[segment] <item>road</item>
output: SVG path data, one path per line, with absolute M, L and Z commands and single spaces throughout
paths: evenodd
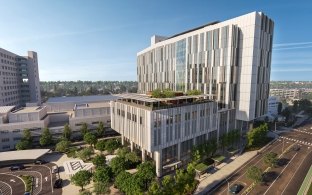
M 33 176 L 34 180 L 33 185 L 33 195 L 39 195 L 37 194 L 48 195 L 52 194 L 54 195 L 58 195 L 62 194 L 62 189 L 56 189 L 52 187 L 59 174 L 51 174 L 51 167 L 56 164 L 50 163 L 46 163 L 48 164 L 40 165 L 26 164 L 25 169 L 16 171 L 10 171 L 8 167 L 0 169 L 0 190 L 4 191 L 5 189 L 6 194 L 11 195 L 20 194 L 24 194 L 25 190 L 25 186 L 23 182 L 19 176 L 22 175 L 29 175 Z
M 260 154 L 256 156 L 244 165 L 233 174 L 225 181 L 214 190 L 208 193 L 209 194 L 222 194 L 227 195 L 228 193 L 228 185 L 227 180 L 228 181 L 230 186 L 234 184 L 234 183 L 238 183 L 244 186 L 244 188 L 241 192 L 245 190 L 247 186 L 251 185 L 252 181 L 249 180 L 246 176 L 247 169 L 251 166 L 255 165 L 263 170 L 266 168 L 263 162 L 264 154 L 270 152 L 281 153 L 283 149 L 283 143 L 280 141 L 275 141 Z M 289 145 L 290 147 L 290 142 L 284 142 L 284 149 L 286 149 Z
M 293 131 L 287 132 L 279 134 L 286 139 L 281 138 L 277 140 L 270 146 L 266 148 L 263 152 L 252 159 L 239 169 L 233 174 L 207 194 L 221 194 L 228 195 L 228 184 L 230 186 L 236 183 L 243 185 L 244 187 L 239 194 L 243 192 L 252 184 L 251 180 L 247 178 L 246 173 L 247 169 L 251 166 L 254 165 L 260 168 L 264 171 L 267 167 L 262 160 L 265 153 L 272 152 L 277 153 L 280 157 L 279 165 L 269 170 L 265 175 L 265 182 L 257 185 L 253 189 L 249 194 L 256 195 L 264 194 L 268 195 L 273 194 L 292 195 L 297 193 L 312 162 L 312 147 L 308 144 L 312 143 L 312 126 L 310 122 L 304 126 L 297 128 Z M 286 153 L 280 156 L 286 148 L 295 146 L 296 145 L 301 146 L 299 151 L 290 150 Z

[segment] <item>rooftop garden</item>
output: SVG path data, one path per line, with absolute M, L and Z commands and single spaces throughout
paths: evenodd
M 175 91 L 172 90 L 167 88 L 167 89 L 162 90 L 160 89 L 156 89 L 151 92 L 152 99 L 153 98 L 171 98 L 179 96 L 188 95 L 199 95 L 202 93 L 198 90 L 190 90 L 186 92 L 188 93 L 184 94 L 183 92 Z

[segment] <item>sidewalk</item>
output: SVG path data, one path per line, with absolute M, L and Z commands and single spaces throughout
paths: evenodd
M 252 152 L 247 152 L 242 155 L 238 157 L 228 164 L 223 163 L 217 166 L 218 169 L 221 169 L 216 172 L 210 175 L 208 175 L 202 180 L 200 182 L 194 194 L 203 194 L 207 192 L 222 181 L 223 180 L 229 176 L 241 167 L 248 161 L 257 155 L 257 151 L 250 151 Z

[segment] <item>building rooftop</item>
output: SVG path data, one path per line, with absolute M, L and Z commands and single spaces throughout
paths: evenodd
M 79 104 L 80 103 L 89 103 L 94 102 L 109 101 L 114 100 L 118 98 L 118 96 L 114 95 L 95 95 L 91 96 L 73 96 L 65 97 L 67 96 L 61 97 L 53 97 L 49 98 L 47 102 L 45 103 L 55 103 L 70 102 Z
M 142 94 L 134 94 L 130 93 L 128 94 L 123 94 L 119 95 L 120 97 L 117 101 L 123 102 L 127 104 L 134 105 L 151 110 L 155 110 L 169 108 L 194 104 L 209 102 L 211 102 L 211 100 L 209 100 L 210 95 L 191 95 L 187 96 L 187 95 L 182 96 L 178 96 L 170 98 L 152 98 L 148 95 Z
M 11 113 L 17 114 L 24 113 L 37 112 L 41 111 L 44 107 L 40 106 L 35 106 L 37 107 L 24 107 L 20 109 L 14 111 Z
M 4 114 L 9 112 L 15 108 L 15 106 L 1 106 L 0 109 L 0 114 Z
M 1 161 L 10 161 L 27 160 L 35 160 L 42 156 L 50 151 L 50 149 L 31 149 L 29 150 L 22 150 L 12 151 L 4 152 L 0 152 L 0 157 Z

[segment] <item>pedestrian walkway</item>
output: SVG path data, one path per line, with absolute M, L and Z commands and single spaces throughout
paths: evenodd
M 200 182 L 194 194 L 203 194 L 209 191 L 210 190 L 223 180 L 229 176 L 241 167 L 248 161 L 257 155 L 257 151 L 250 151 L 252 152 L 247 152 L 238 157 L 234 160 L 228 164 L 223 163 L 216 167 L 221 170 L 219 170 L 213 174 L 209 175 L 208 175 L 202 180 Z

